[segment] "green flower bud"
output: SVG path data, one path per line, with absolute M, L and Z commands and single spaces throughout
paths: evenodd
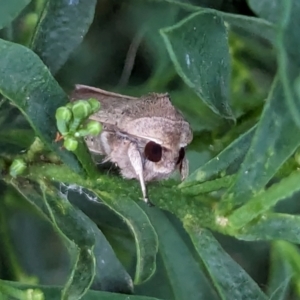
M 64 107 L 59 107 L 56 111 L 56 120 L 58 121 L 62 121 L 69 122 L 71 120 L 72 116 L 71 110 L 69 108 L 62 106 Z
M 72 114 L 70 109 L 66 107 L 59 107 L 56 111 L 56 113 L 57 127 L 59 131 L 62 135 L 66 135 L 68 132 L 68 124 L 70 121 L 72 117 Z
M 38 289 L 27 289 L 26 292 L 26 296 L 27 298 L 25 299 L 32 300 L 45 300 L 44 295 L 42 291 Z
M 98 122 L 93 120 L 91 121 L 90 121 L 83 127 L 79 130 L 75 132 L 74 136 L 77 137 L 83 137 L 88 135 L 92 135 L 95 136 L 99 135 L 102 129 L 102 125 Z
M 81 119 L 74 119 L 70 126 L 69 127 L 69 132 L 73 133 L 77 130 L 80 125 L 82 121 Z
M 95 113 L 99 111 L 101 106 L 100 102 L 98 100 L 94 98 L 90 98 L 89 100 L 88 98 L 88 101 L 91 107 L 93 113 Z
M 88 117 L 92 112 L 92 108 L 89 102 L 84 100 L 79 100 L 75 102 L 72 107 L 72 111 L 74 119 L 78 119 L 82 120 Z
M 78 141 L 75 139 L 71 137 L 67 137 L 69 138 L 65 138 L 63 146 L 69 151 L 75 151 L 77 149 L 78 145 Z
M 93 120 L 91 121 L 89 121 L 86 126 L 86 129 L 90 135 L 96 136 L 99 135 L 102 129 L 102 125 L 98 122 Z
M 9 169 L 9 172 L 12 177 L 16 177 L 17 175 L 21 175 L 25 170 L 27 166 L 26 165 L 25 161 L 22 159 L 15 159 L 12 163 Z
M 70 109 L 72 109 L 73 105 L 73 102 L 69 102 L 64 106 Z
M 73 117 L 73 121 L 70 126 L 69 129 L 70 132 L 73 133 L 77 130 L 83 120 L 87 118 L 92 112 L 92 110 L 91 106 L 88 101 L 82 100 L 77 100 L 79 101 L 75 101 L 72 107 Z

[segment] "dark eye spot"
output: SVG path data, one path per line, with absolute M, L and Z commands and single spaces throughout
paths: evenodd
M 185 156 L 185 149 L 184 148 L 180 148 L 179 153 L 179 154 L 176 164 L 180 164 L 184 158 Z
M 147 159 L 153 162 L 158 162 L 161 160 L 162 156 L 162 147 L 158 144 L 152 141 L 151 141 L 147 143 L 144 150 L 145 156 Z

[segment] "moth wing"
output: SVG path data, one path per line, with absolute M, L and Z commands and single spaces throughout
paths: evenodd
M 70 99 L 72 101 L 81 99 L 83 100 L 91 98 L 96 98 L 101 104 L 101 110 L 89 118 L 106 124 L 117 125 L 121 119 L 123 119 L 125 113 L 130 112 L 130 108 L 135 104 L 138 98 L 111 92 L 96 88 L 84 85 L 75 85 L 75 89 L 71 92 Z
M 74 90 L 71 95 L 71 100 L 97 98 L 101 104 L 101 110 L 89 118 L 99 122 L 105 125 L 105 129 L 112 132 L 119 131 L 135 137 L 148 139 L 161 144 L 168 144 L 173 145 L 175 141 L 181 145 L 186 145 L 192 140 L 192 133 L 189 125 L 184 119 L 182 115 L 172 104 L 168 94 L 163 94 L 151 93 L 145 96 L 138 98 L 115 93 L 92 87 L 83 85 L 76 85 Z

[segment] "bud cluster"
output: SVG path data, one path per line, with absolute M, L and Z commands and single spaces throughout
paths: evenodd
M 56 115 L 57 127 L 64 140 L 64 146 L 67 150 L 71 151 L 75 151 L 78 145 L 78 138 L 80 138 L 89 135 L 98 136 L 102 128 L 100 123 L 96 121 L 92 120 L 87 120 L 91 115 L 99 111 L 100 107 L 100 102 L 93 98 L 86 100 L 79 100 L 69 103 L 65 106 L 57 108 Z

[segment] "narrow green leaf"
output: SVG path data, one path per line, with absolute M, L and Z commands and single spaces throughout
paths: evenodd
M 288 241 L 294 243 L 300 244 L 300 217 L 292 215 L 276 213 L 265 213 L 255 220 L 241 229 L 235 236 L 239 239 L 248 241 L 267 240 L 275 240 L 275 239 Z
M 296 245 L 283 241 L 277 241 L 277 247 L 282 257 L 286 262 L 288 262 L 290 268 L 291 268 L 290 272 L 292 272 L 291 276 L 292 285 L 294 286 L 295 294 L 299 298 L 300 294 L 299 293 L 299 288 L 298 288 L 300 277 L 300 256 L 299 247 Z
M 242 135 L 233 142 L 215 157 L 209 161 L 190 175 L 184 182 L 179 185 L 180 188 L 188 187 L 197 183 L 204 182 L 208 180 L 213 176 L 218 174 L 221 172 L 225 171 L 233 164 L 238 160 L 242 159 L 245 155 L 249 147 L 256 128 L 255 126 Z
M 212 287 L 197 263 L 188 247 L 172 224 L 163 212 L 156 208 L 150 208 L 143 205 L 145 210 L 151 221 L 158 235 L 159 243 L 159 251 L 162 257 L 163 261 L 170 283 L 174 296 L 173 300 L 180 300 L 185 299 L 196 300 L 217 299 L 216 294 Z
M 239 206 L 246 202 L 250 198 L 264 188 L 269 181 L 275 174 L 283 163 L 291 156 L 300 144 L 299 134 L 299 130 L 290 115 L 290 111 L 287 106 L 285 99 L 282 85 L 277 77 L 273 82 L 273 87 L 270 93 L 250 147 L 238 173 L 236 180 L 224 196 L 224 201 L 221 202 L 219 207 L 221 214 L 228 212 L 234 207 Z
M 45 300 L 56 300 L 60 299 L 62 288 L 63 287 L 55 286 L 32 285 L 9 281 L 5 281 L 1 280 L 1 283 L 5 283 L 8 287 L 9 286 L 23 290 L 27 290 L 31 289 L 38 290 L 42 291 Z M 80 299 L 85 300 L 97 300 L 101 299 L 102 300 L 160 300 L 155 298 L 137 295 L 119 294 L 115 293 L 111 293 L 100 291 L 92 291 L 90 290 Z
M 276 241 L 271 244 L 270 265 L 270 273 L 268 282 L 267 287 L 267 293 L 271 300 L 285 300 L 289 293 L 289 288 L 293 273 L 292 269 L 284 252 L 282 248 L 285 248 L 288 243 L 281 241 Z
M 222 17 L 213 11 L 200 11 L 190 16 L 172 27 L 165 28 L 160 31 L 170 56 L 178 73 L 189 87 L 191 87 L 200 98 L 216 113 L 226 118 L 234 119 L 229 103 L 230 96 L 229 87 L 231 70 L 226 28 Z M 216 41 L 218 41 L 218 47 L 216 47 Z
M 76 155 L 80 160 L 79 162 L 74 154 L 62 148 L 60 143 L 55 142 L 55 138 L 57 132 L 55 116 L 55 112 L 58 107 L 65 105 L 68 101 L 68 97 L 54 79 L 37 55 L 25 47 L 13 43 L 0 40 L 0 68 L 1 72 L 0 83 L 0 92 L 17 106 L 25 116 L 36 133 L 49 148 L 57 153 L 64 162 L 74 171 L 82 175 L 89 175 L 94 176 L 96 172 L 92 160 L 85 144 L 81 143 Z
M 4 28 L 6 26 L 14 20 L 20 13 L 31 1 L 32 0 L 0 0 L 0 8 L 1 6 L 0 15 L 0 29 Z
M 69 241 L 70 247 L 67 248 L 73 253 L 74 265 L 71 275 L 64 291 L 65 298 L 68 294 L 71 299 L 76 299 L 88 289 L 94 278 L 96 267 L 96 277 L 94 283 L 98 286 L 112 290 L 117 287 L 121 287 L 125 291 L 130 293 L 132 290 L 132 283 L 129 276 L 116 258 L 114 253 L 106 239 L 94 223 L 79 210 L 73 207 L 63 195 L 58 193 L 56 190 L 48 186 L 44 186 L 42 192 L 40 188 L 32 183 L 18 179 L 10 182 L 27 200 L 38 208 L 53 224 L 58 232 Z M 114 275 L 110 271 L 115 271 Z
M 227 188 L 231 185 L 235 178 L 235 175 L 229 176 L 229 175 L 224 177 L 209 181 L 207 181 L 201 184 L 197 184 L 192 186 L 188 186 L 188 187 L 182 189 L 182 192 L 187 195 L 194 196 L 211 192 L 216 191 L 223 188 Z
M 261 214 L 268 210 L 272 207 L 279 201 L 287 198 L 291 196 L 300 190 L 300 184 L 299 186 L 300 178 L 300 172 L 296 171 L 286 178 L 282 179 L 279 183 L 273 185 L 268 189 L 264 192 L 260 193 L 245 204 L 241 207 L 235 210 L 228 218 L 230 225 L 234 228 L 241 228 L 250 222 Z
M 258 300 L 262 299 L 267 300 L 266 296 L 255 282 L 232 258 L 227 254 L 209 231 L 204 229 L 198 229 L 186 228 L 199 255 L 202 260 L 211 279 L 219 293 L 221 299 L 226 299 L 247 300 L 254 299 Z
M 37 53 L 50 70 L 54 75 L 67 60 L 70 54 L 81 42 L 93 20 L 96 2 L 96 0 L 57 0 L 55 1 L 47 1 L 47 3 L 42 14 L 40 22 L 39 22 L 33 39 L 31 48 Z
M 134 282 L 136 284 L 140 284 L 148 280 L 153 274 L 156 268 L 156 254 L 158 250 L 158 244 L 157 235 L 147 216 L 143 210 L 139 207 L 137 203 L 132 200 L 127 196 L 119 197 L 114 197 L 107 192 L 100 191 L 96 189 L 91 189 L 104 203 L 123 219 L 131 231 L 135 239 L 137 252 L 137 261 Z

